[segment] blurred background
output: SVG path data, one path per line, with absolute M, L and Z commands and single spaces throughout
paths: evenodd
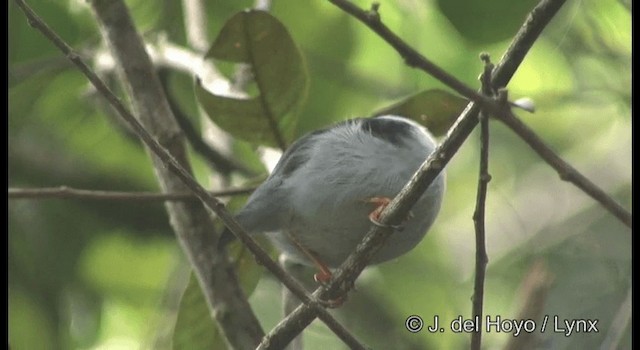
M 120 202 L 68 199 L 10 199 L 8 213 L 8 272 L 9 342 L 13 349 L 65 349 L 198 348 L 202 332 L 208 332 L 206 309 L 200 319 L 176 317 L 181 307 L 180 298 L 189 280 L 189 267 L 175 240 L 162 204 L 142 201 Z M 491 122 L 490 181 L 486 215 L 488 256 L 484 312 L 493 318 L 539 320 L 545 315 L 566 319 L 597 320 L 598 333 L 563 334 L 550 331 L 536 333 L 530 347 L 548 349 L 630 348 L 631 231 L 577 188 L 563 181 L 514 134 L 498 122 Z M 535 114 L 518 111 L 519 116 L 561 156 L 630 210 L 631 202 L 631 0 L 569 0 L 532 49 L 509 86 L 510 99 L 529 97 L 535 101 Z M 124 191 L 158 191 L 150 161 L 140 143 L 117 119 L 84 78 L 50 43 L 28 25 L 24 16 L 13 2 L 9 2 L 9 93 L 8 139 L 9 187 L 24 188 L 55 186 Z M 476 130 L 447 166 L 447 191 L 442 211 L 428 236 L 414 251 L 394 261 L 366 269 L 346 305 L 336 313 L 358 338 L 376 348 L 436 349 L 468 347 L 469 335 L 448 331 L 449 323 L 457 317 L 470 318 L 475 248 L 473 221 L 478 168 L 479 140 Z M 296 123 L 297 136 L 341 120 L 366 115 L 425 89 L 446 88 L 426 74 L 407 67 L 397 53 L 363 25 L 325 1 L 272 0 L 271 13 L 284 24 L 304 55 L 310 86 Z M 423 54 L 471 87 L 479 87 L 477 78 L 483 67 L 477 55 L 486 51 L 497 62 L 536 1 L 400 0 L 380 2 L 383 22 Z M 29 0 L 31 7 L 89 61 L 99 66 L 103 44 L 92 13 L 82 0 Z M 186 48 L 185 21 L 180 1 L 127 0 L 127 4 L 143 37 L 150 42 L 164 40 Z M 279 283 L 259 266 L 250 268 L 257 281 L 250 299 L 266 331 L 279 321 Z M 198 125 L 198 108 L 193 91 L 193 76 L 170 68 L 165 77 L 167 88 L 182 110 Z M 252 1 L 204 1 L 209 36 L 212 41 L 230 16 L 252 5 Z M 323 324 L 316 322 L 304 332 L 309 350 L 345 347 Z M 447 330 L 441 333 L 409 333 L 403 324 L 409 315 L 420 315 L 429 326 L 436 314 Z M 267 175 L 250 143 L 235 141 L 231 156 Z M 513 347 L 513 335 L 495 330 L 483 336 L 484 349 Z M 212 169 L 195 152 L 191 157 L 197 177 L 206 184 Z M 183 331 L 180 346 L 173 344 L 175 319 Z M 256 178 L 231 177 L 234 185 L 256 184 Z M 114 84 L 114 74 L 103 73 Z M 355 2 L 369 8 L 369 1 Z

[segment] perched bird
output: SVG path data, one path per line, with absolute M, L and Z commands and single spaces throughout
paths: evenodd
M 355 248 L 390 200 L 394 198 L 435 148 L 435 142 L 426 129 L 411 120 L 396 116 L 381 116 L 373 118 L 363 118 L 348 120 L 305 135 L 292 144 L 281 158 L 270 176 L 254 192 L 235 218 L 249 234 L 265 233 L 279 250 L 291 260 L 319 268 L 316 280 L 327 281 L 331 276 L 330 268 L 338 267 Z M 371 264 L 383 262 L 400 256 L 415 247 L 423 238 L 438 214 L 445 189 L 445 176 L 442 172 L 420 198 L 399 230 L 393 234 L 372 259 Z M 221 244 L 225 244 L 233 238 L 232 232 L 228 231 L 223 234 Z

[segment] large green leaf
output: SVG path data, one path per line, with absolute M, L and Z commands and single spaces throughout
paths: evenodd
M 468 102 L 467 100 L 458 96 L 443 90 L 437 89 L 433 89 L 423 91 L 408 97 L 388 107 L 382 109 L 374 113 L 374 116 L 393 114 L 402 116 L 413 120 L 428 128 L 434 135 L 439 136 L 445 134 L 448 129 L 452 126 L 458 116 L 463 110 Z
M 307 76 L 302 56 L 283 24 L 266 12 L 252 10 L 238 13 L 227 22 L 205 57 L 236 63 L 250 64 L 258 90 L 258 96 L 246 98 L 236 98 L 216 95 L 203 88 L 200 82 L 196 83 L 196 97 L 207 113 L 215 123 L 236 137 L 256 143 L 274 146 L 283 146 L 276 134 L 281 134 L 280 138 L 285 145 L 292 141 L 296 118 L 296 108 L 304 98 L 307 87 Z
M 193 273 L 192 272 L 187 287 L 181 298 L 172 341 L 174 350 L 189 349 L 225 349 L 226 345 L 217 325 L 210 316 L 209 309 L 201 289 Z M 256 287 L 264 270 L 256 261 L 251 253 L 240 243 L 236 241 L 230 244 L 228 255 L 232 256 L 240 284 L 246 295 L 250 295 Z M 265 237 L 257 237 L 262 240 Z
M 192 350 L 205 349 L 225 349 L 226 345 L 223 338 L 220 334 L 216 324 L 212 320 L 209 310 L 197 280 L 192 272 L 187 287 L 184 292 L 181 299 L 175 326 L 172 343 L 173 349 L 188 349 Z

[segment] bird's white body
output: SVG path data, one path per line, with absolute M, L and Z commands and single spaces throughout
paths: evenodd
M 395 197 L 419 167 L 435 149 L 435 143 L 429 133 L 415 122 L 395 116 L 385 116 L 369 119 L 354 119 L 306 135 L 294 143 L 282 157 L 271 175 L 250 197 L 245 207 L 236 217 L 249 233 L 266 233 L 274 243 L 289 259 L 310 265 L 311 261 L 301 250 L 292 243 L 291 237 L 316 255 L 328 267 L 338 267 L 355 248 L 371 226 L 369 215 L 376 207 L 367 201 L 374 197 Z M 440 207 L 445 187 L 445 176 L 441 173 L 415 205 L 401 230 L 395 232 L 370 262 L 378 263 L 395 258 L 409 251 L 420 242 L 435 219 Z

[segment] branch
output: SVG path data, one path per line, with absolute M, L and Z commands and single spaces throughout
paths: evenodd
M 217 214 L 223 222 L 245 245 L 251 251 L 258 262 L 272 273 L 288 288 L 317 314 L 346 344 L 355 349 L 364 349 L 366 348 L 347 332 L 340 333 L 335 320 L 321 305 L 319 301 L 307 293 L 303 286 L 289 276 L 241 227 L 220 201 L 208 193 L 191 175 L 139 122 L 105 84 L 64 41 L 43 22 L 23 0 L 15 0 L 26 16 L 30 25 L 38 30 L 67 56 L 114 108 L 126 123 L 130 125 L 132 129 L 163 164 L 170 171 L 190 190 L 202 201 L 205 206 Z M 193 263 L 195 269 L 208 267 L 199 263 L 203 261 L 207 263 L 226 261 L 226 258 L 220 259 L 221 252 L 217 248 L 215 252 L 205 252 L 200 256 L 195 256 L 198 263 Z M 235 309 L 231 306 L 224 310 L 214 310 L 220 312 L 218 316 L 231 318 L 242 316 L 243 308 Z M 212 302 L 211 288 L 201 282 L 208 304 Z M 219 277 L 210 270 L 203 276 L 208 279 L 215 279 Z M 249 323 L 239 325 L 247 334 L 252 332 Z M 227 288 L 223 285 L 220 290 L 216 289 L 216 293 L 223 293 Z M 192 254 L 191 247 L 186 246 L 185 250 L 188 254 Z M 227 273 L 234 277 L 232 269 L 226 269 Z M 194 242 L 204 244 L 209 247 L 209 242 Z M 243 295 L 241 288 L 236 296 Z M 207 237 L 211 235 L 212 230 L 207 232 Z M 194 236 L 193 241 L 202 237 Z
M 384 224 L 400 223 L 413 205 L 438 175 L 470 134 L 478 122 L 479 107 L 474 103 L 470 103 L 449 131 L 441 143 L 420 168 L 409 182 L 387 207 L 381 215 L 380 221 Z M 542 31 L 563 4 L 565 0 L 543 0 L 534 8 L 525 24 L 521 28 L 495 70 L 491 81 L 494 86 L 505 86 L 526 54 Z M 363 240 L 345 262 L 334 274 L 329 284 L 316 290 L 312 295 L 325 300 L 334 300 L 349 289 L 366 264 L 368 260 L 382 245 L 391 232 L 388 228 L 375 226 L 368 232 Z M 315 310 L 306 305 L 301 305 L 267 334 L 258 349 L 277 349 L 271 344 L 287 344 L 315 318 Z M 337 3 L 347 3 L 339 0 L 328 0 Z
M 480 350 L 481 348 L 484 289 L 486 267 L 488 260 L 486 249 L 485 228 L 485 214 L 487 190 L 488 184 L 491 179 L 488 169 L 489 147 L 489 123 L 488 116 L 483 112 L 479 113 L 481 133 L 480 138 L 480 162 L 476 202 L 476 206 L 473 218 L 475 228 L 476 252 L 474 290 L 472 300 L 472 315 L 477 323 L 476 331 L 471 333 L 471 343 L 470 348 L 473 350 Z M 493 96 L 493 90 L 491 84 L 491 77 L 494 66 L 490 61 L 487 53 L 480 56 L 485 63 L 485 68 L 481 78 L 483 95 Z
M 100 200 L 123 201 L 140 201 L 153 202 L 198 200 L 192 192 L 168 193 L 140 192 L 107 191 L 78 189 L 65 186 L 59 187 L 45 188 L 8 188 L 8 199 L 83 199 Z M 240 188 L 221 191 L 215 191 L 209 192 L 211 196 L 220 197 L 241 195 L 250 193 L 256 188 Z

